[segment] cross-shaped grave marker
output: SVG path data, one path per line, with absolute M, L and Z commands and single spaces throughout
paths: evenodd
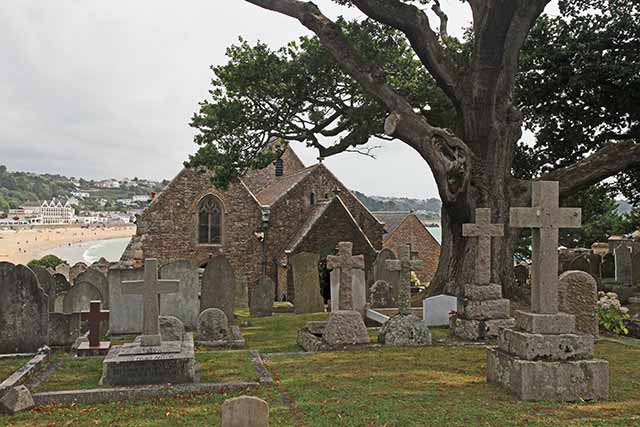
M 387 260 L 386 265 L 389 271 L 400 271 L 400 284 L 398 292 L 398 303 L 399 313 L 402 315 L 407 315 L 411 313 L 410 293 L 411 271 L 422 268 L 424 264 L 422 260 L 411 260 L 411 247 L 408 243 L 407 245 L 401 245 L 398 249 L 398 259 L 394 260 Z
M 330 270 L 340 269 L 340 286 L 338 294 L 340 310 L 354 310 L 352 284 L 353 279 L 352 272 L 353 269 L 364 269 L 365 266 L 364 255 L 352 256 L 353 244 L 350 242 L 339 242 L 337 248 L 337 255 L 331 255 L 327 256 L 327 268 Z
M 128 285 L 123 288 L 123 293 L 129 295 L 142 295 L 143 299 L 143 323 L 142 346 L 157 346 L 161 344 L 161 340 L 159 324 L 159 295 L 164 294 L 177 293 L 179 289 L 180 280 L 162 280 L 158 279 L 158 259 L 145 259 L 144 280 L 140 281 L 123 281 L 123 285 Z
M 109 320 L 109 310 L 101 310 L 101 301 L 97 300 L 98 301 L 90 301 L 90 310 L 81 312 L 81 320 L 89 322 L 89 348 L 95 348 L 100 347 L 100 339 L 101 335 L 100 330 L 100 322 Z
M 558 250 L 559 238 L 558 233 L 560 228 L 581 228 L 581 208 L 559 208 L 559 183 L 554 181 L 539 181 L 532 184 L 532 208 L 510 208 L 510 226 L 516 228 L 533 228 L 532 246 L 531 293 L 531 309 L 533 313 L 546 314 L 556 314 L 559 310 L 558 285 Z
M 491 270 L 492 258 L 491 249 L 492 237 L 500 237 L 504 235 L 504 224 L 491 224 L 491 208 L 477 208 L 475 211 L 475 224 L 471 223 L 463 224 L 462 234 L 466 237 L 476 237 L 478 245 L 475 262 L 476 267 L 475 270 L 476 284 L 490 284 L 491 278 Z

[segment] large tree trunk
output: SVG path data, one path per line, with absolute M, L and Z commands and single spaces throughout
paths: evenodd
M 454 204 L 444 203 L 442 210 L 442 244 L 438 269 L 428 291 L 432 295 L 444 293 L 459 296 L 462 285 L 473 282 L 477 247 L 475 239 L 462 237 L 462 224 L 475 222 L 475 208 L 486 207 L 492 209 L 492 223 L 505 224 L 505 236 L 501 238 L 494 238 L 492 248 L 492 282 L 502 285 L 506 297 L 522 297 L 514 294 L 513 279 L 513 250 L 518 231 L 508 227 L 509 210 L 511 206 L 520 206 L 528 195 L 527 184 L 511 178 L 511 167 L 515 146 L 521 135 L 521 115 L 510 106 L 502 108 L 502 114 L 490 117 L 482 110 L 483 105 L 468 110 L 463 114 L 462 127 L 458 133 L 467 143 L 474 153 L 470 184 L 465 195 Z

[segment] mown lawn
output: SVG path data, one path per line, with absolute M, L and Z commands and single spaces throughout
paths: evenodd
M 610 361 L 610 400 L 603 402 L 566 404 L 546 402 L 519 402 L 499 388 L 485 383 L 485 348 L 477 346 L 451 347 L 440 345 L 422 348 L 373 348 L 355 351 L 309 354 L 293 354 L 297 329 L 307 321 L 325 318 L 326 314 L 302 315 L 278 314 L 270 318 L 253 319 L 244 314 L 239 321 L 247 320 L 250 324 L 242 327 L 249 348 L 272 354 L 266 362 L 276 381 L 275 386 L 261 386 L 250 390 L 159 399 L 136 402 L 39 408 L 12 418 L 0 418 L 0 425 L 21 426 L 87 426 L 102 425 L 125 426 L 188 426 L 219 425 L 219 411 L 224 399 L 244 394 L 256 395 L 268 401 L 271 408 L 271 426 L 327 427 L 332 426 L 397 427 L 414 426 L 506 426 L 640 426 L 640 345 L 638 340 L 622 339 L 615 343 L 606 338 L 597 342 L 595 355 Z M 255 374 L 245 350 L 237 351 L 197 352 L 202 382 L 255 380 Z M 434 342 L 439 343 L 446 338 L 447 328 L 433 329 Z M 98 366 L 90 367 L 87 361 L 86 370 L 99 373 Z M 70 364 L 71 370 L 85 369 Z

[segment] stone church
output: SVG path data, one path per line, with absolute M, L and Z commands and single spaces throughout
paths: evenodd
M 163 263 L 184 259 L 189 260 L 197 266 L 204 267 L 209 259 L 217 255 L 226 255 L 237 277 L 244 276 L 251 288 L 264 273 L 275 281 L 279 299 L 291 293 L 292 285 L 287 286 L 288 258 L 300 252 L 315 252 L 323 258 L 334 253 L 338 241 L 351 241 L 354 245 L 353 254 L 364 254 L 369 278 L 376 253 L 383 245 L 384 225 L 321 163 L 306 167 L 291 148 L 287 148 L 282 157 L 265 169 L 249 172 L 240 179 L 234 179 L 225 190 L 215 188 L 210 181 L 212 172 L 202 169 L 184 168 L 138 218 L 138 229 L 122 258 L 123 263 L 133 267 L 140 267 L 144 258 L 157 258 Z

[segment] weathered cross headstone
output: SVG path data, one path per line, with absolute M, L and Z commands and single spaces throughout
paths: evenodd
M 352 256 L 353 243 L 349 242 L 339 242 L 337 248 L 337 255 L 331 255 L 327 256 L 327 268 L 330 270 L 339 270 L 339 277 L 340 283 L 338 300 L 339 298 L 338 306 L 340 310 L 354 310 L 353 291 L 353 283 L 354 269 L 358 269 L 362 270 L 365 268 L 363 255 Z M 333 278 L 338 278 L 335 273 Z M 332 301 L 334 299 L 332 294 Z
M 226 315 L 230 323 L 235 324 L 235 318 L 234 314 L 235 302 L 236 276 L 231 264 L 225 256 L 219 255 L 209 260 L 204 272 L 202 279 L 202 286 L 200 306 L 200 312 L 210 308 L 217 308 L 223 311 Z
M 615 280 L 623 285 L 630 286 L 632 283 L 632 246 L 625 244 L 621 244 L 614 249 L 615 262 Z
M 400 285 L 397 299 L 398 303 L 399 313 L 402 315 L 407 315 L 411 314 L 410 288 L 411 284 L 411 273 L 413 270 L 422 268 L 424 264 L 422 260 L 411 260 L 411 249 L 410 245 L 401 245 L 398 249 L 398 260 L 387 260 L 387 268 L 392 271 L 399 271 L 400 275 Z
M 478 208 L 476 211 L 476 224 L 463 224 L 462 234 L 466 237 L 473 237 L 477 238 L 477 251 L 475 257 L 475 282 L 480 285 L 489 284 L 491 279 L 492 254 L 491 250 L 492 237 L 500 237 L 504 236 L 504 224 L 491 224 L 491 208 Z
M 179 292 L 179 280 L 162 280 L 158 279 L 158 259 L 145 259 L 144 280 L 140 281 L 128 281 L 122 282 L 125 286 L 122 293 L 130 295 L 143 295 L 143 331 L 141 343 L 142 346 L 157 346 L 161 344 L 161 338 L 159 326 L 159 295 Z
M 489 382 L 502 385 L 523 400 L 541 400 L 572 401 L 603 399 L 608 398 L 608 361 L 593 359 L 594 339 L 592 335 L 576 335 L 575 316 L 559 311 L 558 248 L 558 234 L 559 228 L 580 226 L 581 211 L 577 209 L 560 209 L 559 204 L 559 184 L 555 182 L 533 182 L 532 208 L 511 208 L 511 225 L 515 227 L 529 227 L 534 229 L 533 237 L 532 294 L 531 312 L 516 311 L 516 328 L 502 328 L 499 332 L 497 348 L 488 348 L 487 377 Z
M 101 322 L 105 322 L 109 320 L 109 310 L 101 310 L 101 301 L 91 301 L 89 311 L 84 311 L 80 313 L 80 319 L 89 323 L 89 331 L 88 342 L 84 342 L 80 344 L 77 350 L 77 356 L 83 356 L 101 355 L 107 353 L 111 345 L 109 341 L 103 342 L 100 341 L 101 335 Z
M 548 314 L 554 314 L 558 312 L 558 245 L 559 239 L 558 232 L 560 228 L 579 228 L 581 224 L 581 210 L 577 208 L 559 208 L 559 187 L 558 182 L 540 181 L 533 183 L 531 208 L 519 207 L 510 209 L 510 226 L 516 228 L 533 228 L 532 251 L 531 284 L 531 308 L 533 313 Z

